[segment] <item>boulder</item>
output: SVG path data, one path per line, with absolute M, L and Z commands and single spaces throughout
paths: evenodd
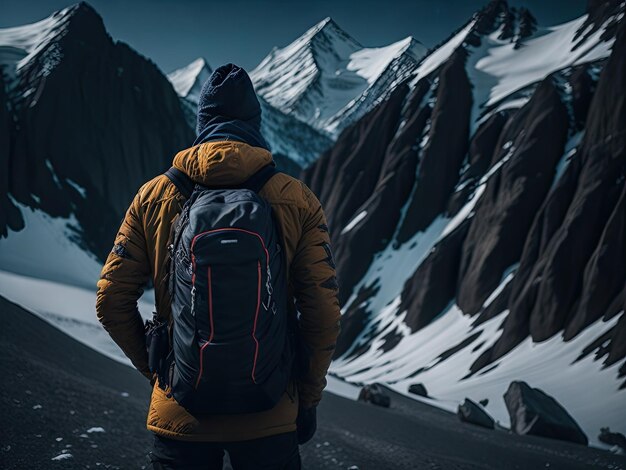
M 467 397 L 462 404 L 459 404 L 457 411 L 458 416 L 461 421 L 473 424 L 494 430 L 495 424 L 494 419 L 479 405 Z
M 419 396 L 428 397 L 428 393 L 426 387 L 421 383 L 417 383 L 415 384 L 411 384 L 408 388 L 408 392 Z
M 528 434 L 588 445 L 588 439 L 584 432 L 569 413 L 555 399 L 539 389 L 531 387 L 523 381 L 513 381 L 504 395 L 505 402 L 511 421 L 511 430 L 520 435 Z
M 385 391 L 383 387 L 379 384 L 375 383 L 366 385 L 362 388 L 359 394 L 358 400 L 374 404 L 375 405 L 387 408 L 390 407 L 391 400 L 389 395 Z
M 626 452 L 626 437 L 624 434 L 616 432 L 611 432 L 609 427 L 601 428 L 601 431 L 598 437 L 599 441 L 608 445 L 613 446 L 619 448 L 622 452 Z

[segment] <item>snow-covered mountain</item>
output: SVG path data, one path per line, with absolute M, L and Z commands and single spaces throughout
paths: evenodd
M 98 350 L 119 357 L 119 351 L 96 321 L 94 295 L 101 264 L 111 248 L 119 223 L 136 192 L 145 181 L 170 167 L 173 154 L 193 141 L 193 133 L 186 123 L 178 96 L 166 78 L 154 64 L 123 43 L 114 41 L 108 34 L 100 17 L 88 4 L 81 3 L 60 11 L 37 23 L 0 30 L 0 294 L 24 306 Z M 150 295 L 142 304 L 143 313 L 151 313 Z
M 345 32 L 331 18 L 326 18 L 286 47 L 274 49 L 251 73 L 257 92 L 273 106 L 320 130 L 336 137 L 342 129 L 363 115 L 375 104 L 386 97 L 392 89 L 412 71 L 426 52 L 426 48 L 412 37 L 384 47 L 365 48 Z
M 99 15 L 87 3 L 79 3 L 35 24 L 0 30 L 0 53 L 2 68 L 0 78 L 0 164 L 2 168 L 0 182 L 0 234 L 6 235 L 8 229 L 19 231 L 25 226 L 18 204 L 40 210 L 54 217 L 76 218 L 79 227 L 76 236 L 87 250 L 103 258 L 109 250 L 118 223 L 140 185 L 147 179 L 167 169 L 174 154 L 193 140 L 193 134 L 185 122 L 179 99 L 169 82 L 154 64 L 123 43 L 114 41 L 109 36 Z
M 407 82 L 394 88 L 387 99 L 344 130 L 333 147 L 303 174 L 326 208 L 333 241 L 343 308 L 342 331 L 332 373 L 354 383 L 384 382 L 405 395 L 411 383 L 424 383 L 434 404 L 453 409 L 463 398 L 489 399 L 488 409 L 504 426 L 510 421 L 501 397 L 512 380 L 523 380 L 557 398 L 585 430 L 594 444 L 602 426 L 626 432 L 626 220 L 626 93 L 626 29 L 622 1 L 592 1 L 585 16 L 554 27 L 539 27 L 528 10 L 510 8 L 504 0 L 493 0 L 420 62 Z

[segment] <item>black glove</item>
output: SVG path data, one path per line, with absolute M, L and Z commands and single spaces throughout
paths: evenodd
M 317 428 L 316 407 L 305 408 L 300 406 L 297 419 L 296 421 L 298 444 L 305 444 L 313 438 Z

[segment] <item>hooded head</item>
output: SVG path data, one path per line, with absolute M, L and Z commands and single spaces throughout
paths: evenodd
M 233 64 L 227 64 L 216 69 L 202 87 L 197 110 L 197 138 L 194 145 L 209 141 L 233 140 L 246 143 L 252 146 L 265 148 L 269 151 L 269 146 L 261 134 L 261 108 L 249 76 L 244 69 Z
M 216 120 L 223 121 L 243 121 L 254 127 L 260 128 L 261 108 L 249 76 L 243 68 L 233 64 L 226 64 L 216 69 L 202 87 L 197 110 L 197 132 L 200 136 L 209 125 Z

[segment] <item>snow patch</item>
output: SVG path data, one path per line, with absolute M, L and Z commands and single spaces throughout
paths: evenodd
M 444 44 L 429 54 L 420 64 L 414 73 L 414 77 L 411 82 L 411 85 L 415 85 L 421 78 L 425 77 L 435 70 L 440 67 L 465 40 L 467 36 L 472 29 L 476 20 L 472 20 L 464 27 Z
M 83 199 L 86 199 L 87 195 L 87 190 L 83 187 L 81 186 L 77 183 L 70 179 L 66 179 L 66 182 L 81 195 Z
M 34 209 L 14 201 L 13 202 L 20 210 L 25 223 L 25 228 L 19 232 L 9 231 L 7 238 L 0 238 L 0 269 L 25 276 L 42 279 L 50 279 L 56 282 L 89 289 L 94 289 L 100 274 L 101 264 L 94 256 L 81 249 L 73 240 L 80 227 L 74 215 L 67 218 L 55 218 L 38 209 Z
M 551 187 L 550 192 L 554 189 L 565 172 L 571 161 L 574 157 L 577 152 L 579 143 L 580 143 L 584 135 L 584 131 L 580 131 L 569 138 L 565 146 L 564 153 L 563 155 L 557 164 L 554 178 Z
M 348 232 L 354 228 L 358 223 L 366 217 L 367 213 L 368 212 L 364 210 L 358 214 L 344 227 L 340 233 L 342 235 Z
M 88 434 L 93 433 L 105 433 L 105 432 L 104 428 L 100 427 L 91 427 L 86 431 Z
M 514 43 L 499 39 L 497 33 L 482 37 L 480 46 L 470 49 L 470 56 L 467 62 L 466 69 L 473 86 L 474 103 L 471 122 L 473 131 L 475 130 L 483 111 L 498 104 L 498 109 L 505 109 L 511 107 L 521 107 L 529 97 L 515 97 L 508 104 L 506 98 L 527 87 L 542 80 L 554 72 L 565 68 L 606 58 L 610 55 L 614 38 L 603 42 L 600 37 L 612 19 L 608 19 L 606 23 L 582 43 L 574 48 L 578 41 L 575 37 L 577 32 L 587 20 L 587 14 L 567 23 L 539 30 L 525 41 L 522 47 L 516 48 Z

